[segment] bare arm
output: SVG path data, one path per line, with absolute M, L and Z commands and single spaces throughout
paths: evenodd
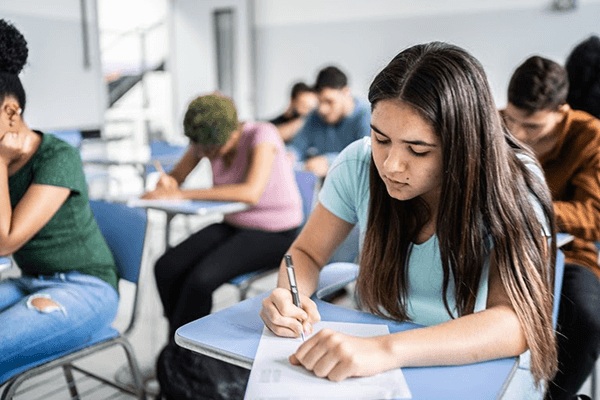
M 174 188 L 156 186 L 158 187 L 153 191 L 145 194 L 144 198 L 180 199 L 226 201 L 237 201 L 255 205 L 258 203 L 267 185 L 270 178 L 274 162 L 276 151 L 276 146 L 268 142 L 264 142 L 254 147 L 251 152 L 250 159 L 247 169 L 246 176 L 242 183 L 219 185 L 206 189 L 192 189 L 182 190 L 178 187 Z M 178 165 L 179 168 L 174 173 L 178 176 L 189 168 L 190 163 L 185 161 L 189 153 L 189 150 Z M 194 157 L 192 153 L 189 157 Z
M 298 289 L 300 293 L 302 309 L 297 308 L 292 301 L 284 262 L 281 263 L 278 279 L 278 287 L 263 302 L 263 306 L 260 314 L 267 327 L 279 336 L 298 337 L 303 329 L 308 332 L 312 332 L 312 324 L 320 320 L 316 305 L 310 298 L 317 288 L 320 270 L 330 258 L 352 229 L 353 225 L 337 217 L 318 203 L 299 236 L 293 243 L 288 252 L 293 258 Z M 302 325 L 299 320 L 303 321 Z
M 196 155 L 192 146 L 189 146 L 187 150 L 183 156 L 173 168 L 168 175 L 174 178 L 179 186 L 184 182 L 186 178 L 198 164 L 200 160 Z
M 445 365 L 459 365 L 521 354 L 527 349 L 525 336 L 515 313 L 502 286 L 496 265 L 492 262 L 489 276 L 487 309 L 437 325 L 373 338 L 358 338 L 327 330 L 321 331 L 305 342 L 290 359 L 293 364 L 300 364 L 312 371 L 318 376 L 337 381 L 353 376 L 368 376 L 399 367 Z
M 12 254 L 26 243 L 48 223 L 69 196 L 70 190 L 66 188 L 48 185 L 32 184 L 28 189 L 13 211 L 10 202 L 8 186 L 8 176 L 6 166 L 2 165 L 0 169 L 0 255 L 4 256 Z
M 498 358 L 516 356 L 527 350 L 527 342 L 519 321 L 501 282 L 497 265 L 492 261 L 490 268 L 488 284 L 488 296 L 485 310 L 430 327 L 399 333 L 393 340 L 394 352 L 402 362 L 402 366 L 449 365 L 471 363 Z M 435 348 L 431 348 L 431 343 L 436 343 Z
M 304 124 L 304 118 L 298 117 L 288 122 L 277 125 L 276 127 L 283 141 L 286 142 L 292 139 L 297 133 Z

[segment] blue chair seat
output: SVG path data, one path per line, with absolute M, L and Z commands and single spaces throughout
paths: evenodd
M 239 286 L 245 283 L 246 281 L 251 280 L 260 276 L 266 272 L 272 272 L 272 269 L 264 269 L 266 270 L 261 270 L 252 272 L 242 275 L 240 275 L 230 280 L 229 283 L 234 285 Z

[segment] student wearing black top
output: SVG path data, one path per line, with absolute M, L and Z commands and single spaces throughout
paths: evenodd
M 318 101 L 317 96 L 314 90 L 303 82 L 298 82 L 292 87 L 290 99 L 290 103 L 284 113 L 269 121 L 276 126 L 282 138 L 286 144 L 290 142 L 303 125 L 305 118 L 317 105 Z

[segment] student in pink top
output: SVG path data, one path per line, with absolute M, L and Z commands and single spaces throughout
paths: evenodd
M 165 314 L 170 323 L 170 339 L 178 327 L 210 313 L 212 305 L 212 292 L 222 284 L 239 275 L 268 267 L 277 266 L 295 238 L 303 217 L 301 198 L 282 140 L 274 126 L 269 123 L 239 123 L 233 101 L 215 94 L 199 97 L 190 103 L 184 118 L 184 132 L 191 142 L 188 150 L 171 172 L 160 177 L 155 190 L 145 193 L 143 197 L 150 199 L 179 199 L 239 201 L 252 205 L 248 210 L 226 216 L 224 221 L 204 228 L 161 256 L 155 266 L 155 276 Z M 214 187 L 207 189 L 181 189 L 180 185 L 204 156 L 210 158 Z

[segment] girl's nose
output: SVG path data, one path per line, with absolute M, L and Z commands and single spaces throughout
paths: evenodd
M 396 173 L 396 172 L 400 173 L 405 172 L 407 168 L 407 164 L 405 160 L 396 152 L 390 151 L 390 152 L 384 162 L 384 166 L 387 171 L 391 173 Z

